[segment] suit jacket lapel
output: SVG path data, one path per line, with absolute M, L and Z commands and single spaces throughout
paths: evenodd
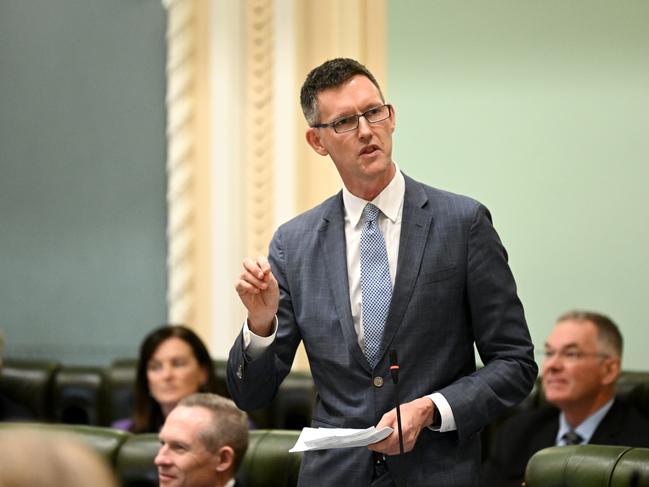
M 390 308 L 384 332 L 380 353 L 381 357 L 389 347 L 401 323 L 404 314 L 410 300 L 419 271 L 422 257 L 428 239 L 429 229 L 433 220 L 432 212 L 428 204 L 428 197 L 419 183 L 404 175 L 406 185 L 404 198 L 397 270 Z
M 349 296 L 349 287 L 347 267 L 346 242 L 344 223 L 344 210 L 341 192 L 336 197 L 332 198 L 323 213 L 323 220 L 319 229 L 320 235 L 319 242 L 335 307 L 346 343 L 349 352 L 364 369 L 370 372 L 370 367 L 358 343 L 358 337 L 354 327 Z
M 597 444 L 605 444 L 609 443 L 614 444 L 618 444 L 614 441 L 617 437 L 622 427 L 623 415 L 622 407 L 619 401 L 615 400 L 610 409 L 601 421 L 595 430 L 590 440 L 590 443 Z

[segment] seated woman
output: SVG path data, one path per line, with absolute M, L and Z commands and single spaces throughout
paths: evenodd
M 151 332 L 144 340 L 140 348 L 135 387 L 135 400 L 133 418 L 116 421 L 111 425 L 115 428 L 137 433 L 159 432 L 167 415 L 181 399 L 196 392 L 216 392 L 216 379 L 210 355 L 202 340 L 190 329 L 184 326 L 163 326 Z

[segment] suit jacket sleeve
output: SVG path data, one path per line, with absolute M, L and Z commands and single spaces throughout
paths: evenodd
M 518 297 L 515 282 L 507 261 L 507 254 L 491 222 L 491 217 L 484 205 L 476 204 L 467 240 L 466 285 L 467 313 L 476 346 L 484 366 L 476 371 L 461 378 L 440 390 L 451 406 L 460 437 L 472 435 L 508 409 L 518 404 L 530 391 L 538 370 L 533 357 L 533 347 L 525 319 L 522 305 Z
M 301 339 L 292 309 L 292 302 L 287 283 L 284 253 L 281 241 L 281 226 L 272 239 L 269 250 L 269 261 L 274 275 L 278 282 L 280 294 L 280 302 L 278 312 L 278 328 L 275 341 L 267 348 L 261 356 L 252 361 L 244 351 L 242 332 L 240 333 L 230 351 L 227 370 L 227 384 L 232 398 L 239 408 L 249 411 L 267 406 L 273 399 L 279 386 L 290 370 L 296 351 Z

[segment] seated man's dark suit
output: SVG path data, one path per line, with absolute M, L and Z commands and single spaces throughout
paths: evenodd
M 484 462 L 481 477 L 481 486 L 486 487 L 519 487 L 524 477 L 526 465 L 533 454 L 542 449 L 555 445 L 559 426 L 559 408 L 548 405 L 535 410 L 518 414 L 507 420 L 498 428 L 496 436 L 489 450 L 489 458 Z M 593 444 L 616 445 L 638 447 L 649 447 L 649 420 L 641 414 L 633 407 L 616 398 L 611 408 L 598 426 L 589 442 Z

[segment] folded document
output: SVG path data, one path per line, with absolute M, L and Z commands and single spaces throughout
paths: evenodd
M 394 429 L 387 427 L 378 430 L 373 426 L 366 429 L 332 428 L 303 428 L 303 429 L 294 447 L 289 450 L 289 452 L 295 452 L 337 448 L 363 447 L 380 441 L 384 439 L 392 433 Z

